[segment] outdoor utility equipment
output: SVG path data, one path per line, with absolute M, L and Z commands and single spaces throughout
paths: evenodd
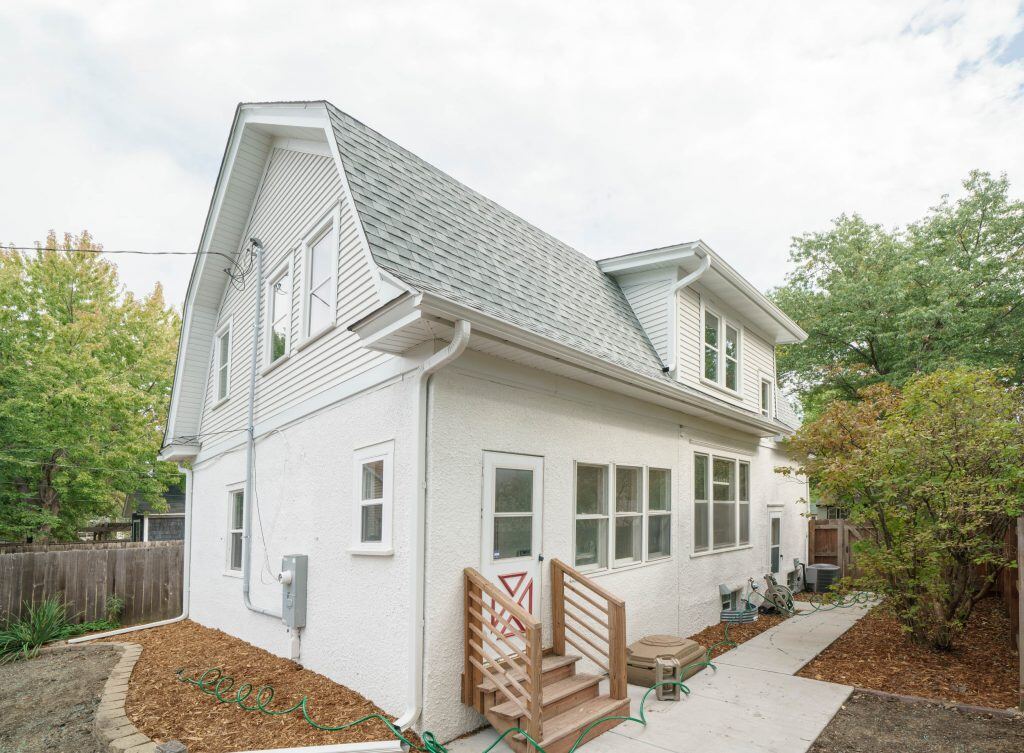
M 308 559 L 307 555 L 284 555 L 282 559 L 282 567 L 279 577 L 282 587 L 282 620 L 289 629 L 301 628 L 305 626 L 306 618 L 306 587 L 307 581 Z
M 627 680 L 631 684 L 649 687 L 657 682 L 656 665 L 659 658 L 674 659 L 681 668 L 687 668 L 685 673 L 675 679 L 682 681 L 699 671 L 701 666 L 686 667 L 696 662 L 700 662 L 704 659 L 705 651 L 698 643 L 689 639 L 668 635 L 649 635 L 628 646 L 627 667 Z
M 806 566 L 807 587 L 815 593 L 825 593 L 829 592 L 830 588 L 840 577 L 840 569 L 837 565 L 827 564 L 815 564 Z

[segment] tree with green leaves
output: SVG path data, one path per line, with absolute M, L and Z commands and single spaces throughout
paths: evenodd
M 102 249 L 85 231 L 78 237 L 67 234 L 61 240 L 51 231 L 45 244 L 31 254 L 0 247 L 0 540 L 20 540 L 29 537 L 67 539 L 93 518 L 118 515 L 126 495 L 135 493 L 160 509 L 162 492 L 178 475 L 173 465 L 157 461 L 173 375 L 179 325 L 179 315 L 165 303 L 160 285 L 142 299 L 133 295 L 120 285 L 115 266 L 102 257 Z
M 772 292 L 775 302 L 808 332 L 807 342 L 779 349 L 778 358 L 779 377 L 800 395 L 806 416 L 815 417 L 833 398 L 855 400 L 863 388 L 880 382 L 900 386 L 913 376 L 957 363 L 983 368 L 1011 368 L 1014 381 L 1024 381 L 1024 202 L 1010 200 L 1008 178 L 973 171 L 963 184 L 965 195 L 953 202 L 947 196 L 921 220 L 904 229 L 888 230 L 857 215 L 839 217 L 828 231 L 795 237 L 789 256 L 793 267 L 784 285 Z
M 854 585 L 886 597 L 883 606 L 892 612 L 916 641 L 947 649 L 962 632 L 977 602 L 988 594 L 1002 568 L 1015 566 L 1003 549 L 1004 536 L 1024 507 L 1024 391 L 1007 379 L 1006 373 L 958 368 L 910 378 L 900 389 L 883 382 L 860 390 L 858 401 L 834 400 L 817 419 L 804 424 L 786 444 L 799 469 L 778 468 L 785 475 L 797 473 L 808 476 L 824 502 L 846 511 L 851 522 L 863 524 L 869 535 L 856 544 L 859 575 Z

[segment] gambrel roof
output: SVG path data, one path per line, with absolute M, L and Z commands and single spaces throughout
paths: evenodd
M 328 103 L 331 120 L 351 192 L 376 263 L 418 291 L 428 291 L 650 377 L 669 379 L 662 371 L 662 363 L 616 282 L 600 270 L 598 263 L 473 190 Z

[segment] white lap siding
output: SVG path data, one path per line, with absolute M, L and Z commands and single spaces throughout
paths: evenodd
M 292 262 L 292 303 L 290 327 L 290 358 L 271 371 L 264 374 L 263 331 L 257 341 L 259 370 L 256 397 L 256 422 L 273 417 L 312 396 L 386 361 L 390 357 L 361 347 L 345 327 L 380 304 L 371 269 L 351 204 L 342 200 L 342 184 L 331 156 L 274 148 L 244 238 L 256 237 L 264 244 L 264 275 L 269 275 L 284 262 Z M 232 321 L 230 398 L 216 406 L 213 356 L 211 352 L 201 430 L 205 446 L 232 443 L 227 432 L 244 430 L 256 296 L 255 272 L 247 275 L 244 287 L 228 284 L 221 304 L 216 326 Z M 340 212 L 337 252 L 337 324 L 333 330 L 301 350 L 302 294 L 305 268 L 300 242 L 332 211 Z

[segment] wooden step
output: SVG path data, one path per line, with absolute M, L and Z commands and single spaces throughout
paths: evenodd
M 597 720 L 608 716 L 629 717 L 630 699 L 615 700 L 606 695 L 601 695 L 576 705 L 560 714 L 544 719 L 542 739 L 539 743 L 546 753 L 568 753 L 584 730 Z M 535 748 L 520 734 L 511 734 L 503 740 L 517 753 L 535 753 Z M 597 725 L 588 732 L 581 745 L 590 741 L 620 724 L 624 719 L 613 719 Z M 508 722 L 502 723 L 500 718 L 492 719 L 492 724 L 499 733 L 517 725 Z
M 597 697 L 599 684 L 603 678 L 603 675 L 583 674 L 575 674 L 569 677 L 543 685 L 541 702 L 544 718 L 552 717 L 586 700 Z M 520 706 L 511 701 L 506 701 L 490 708 L 489 713 L 511 719 L 518 719 L 521 715 Z
M 582 658 L 577 655 L 569 654 L 563 655 L 547 654 L 542 657 L 542 683 L 567 677 L 574 673 L 575 664 Z M 498 687 L 486 677 L 482 682 L 477 685 L 477 689 L 485 693 L 494 692 Z M 519 669 L 511 673 L 514 678 L 520 682 L 527 677 L 525 669 Z

